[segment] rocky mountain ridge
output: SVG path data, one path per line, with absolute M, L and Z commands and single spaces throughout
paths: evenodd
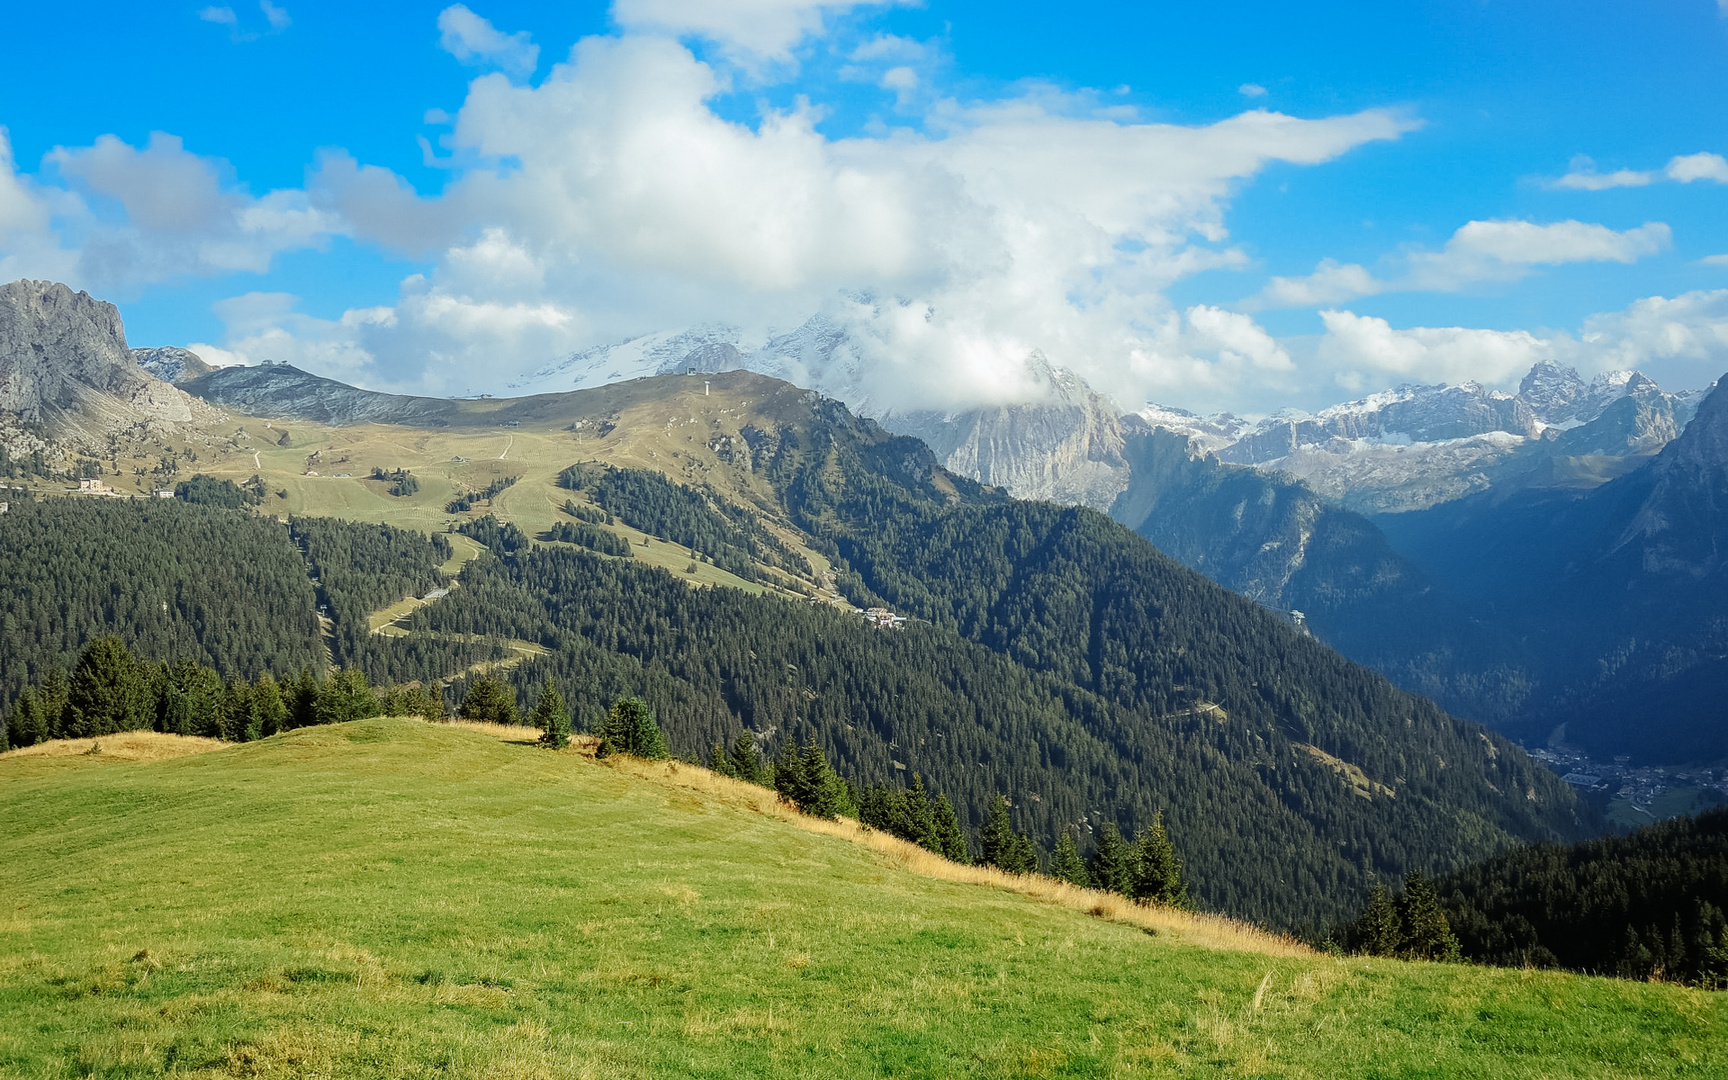
M 140 367 L 128 346 L 119 313 L 114 306 L 57 283 L 20 280 L 0 286 L 0 439 L 12 454 L 26 444 L 32 452 L 83 453 L 122 433 L 156 436 L 174 426 L 216 418 L 219 413 L 201 401 L 177 389 Z

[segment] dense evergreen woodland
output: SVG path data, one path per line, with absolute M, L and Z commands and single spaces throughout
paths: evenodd
M 1526 836 L 1553 837 L 1573 828 L 1567 791 L 1520 755 L 1506 753 L 1487 775 L 1446 768 L 1499 744 L 1346 665 L 1328 672 L 1342 687 L 1309 686 L 1274 663 L 1242 674 L 1245 659 L 1232 650 L 1213 673 L 1194 658 L 1173 668 L 1184 682 L 1217 684 L 1224 712 L 1161 702 L 1154 708 L 1118 691 L 1103 695 L 1066 668 L 1046 672 L 940 624 L 882 632 L 839 610 L 721 589 L 693 589 L 666 572 L 567 548 L 505 551 L 500 528 L 498 555 L 470 564 L 461 589 L 410 619 L 418 633 L 518 638 L 544 644 L 553 655 L 521 666 L 509 677 L 524 699 L 548 675 L 562 688 L 580 727 L 592 729 L 613 700 L 638 693 L 651 704 L 675 753 L 694 753 L 748 733 L 770 752 L 789 743 L 822 745 L 841 774 L 861 786 L 900 787 L 912 771 L 949 797 L 965 832 L 978 836 L 998 795 L 1012 803 L 1013 824 L 1050 852 L 1064 832 L 1089 852 L 1107 827 L 1138 835 L 1163 811 L 1198 902 L 1286 925 L 1334 921 L 1352 909 L 1373 875 L 1456 866 Z M 1398 794 L 1364 799 L 1331 767 L 1295 745 L 1285 725 L 1385 769 Z M 1252 687 L 1238 715 L 1228 690 L 1255 675 L 1274 685 L 1281 678 L 1306 694 L 1285 718 Z M 1328 655 L 1291 633 L 1283 644 Z M 1515 799 L 1500 798 L 1487 783 L 1518 793 Z
M 836 562 L 841 586 L 857 604 L 883 603 L 916 618 L 905 630 L 878 630 L 834 607 L 689 585 L 678 575 L 560 543 L 535 546 L 516 526 L 484 517 L 461 528 L 490 549 L 447 596 L 405 618 L 406 638 L 370 633 L 368 613 L 439 586 L 448 542 L 383 526 L 297 517 L 290 526 L 214 508 L 88 500 L 26 505 L 0 519 L 1 568 L 29 594 L 5 640 L 10 692 L 72 667 L 86 643 L 106 632 L 151 661 L 199 660 L 223 679 L 291 681 L 331 665 L 377 684 L 449 683 L 443 705 L 511 713 L 553 684 L 578 728 L 603 731 L 620 700 L 641 699 L 671 753 L 688 756 L 744 741 L 774 764 L 816 749 L 847 784 L 805 792 L 821 806 L 846 805 L 927 847 L 1166 899 L 1181 879 L 1194 903 L 1288 927 L 1332 925 L 1350 917 L 1373 881 L 1452 871 L 1526 840 L 1575 841 L 1591 827 L 1570 789 L 1506 741 L 1448 716 L 1296 632 L 1275 617 L 1164 557 L 1141 539 L 1095 512 L 1013 501 L 942 471 L 921 442 L 890 437 L 838 405 L 800 394 L 773 428 L 748 428 L 732 463 L 768 481 L 785 520 Z M 577 465 L 565 481 L 601 511 L 709 554 L 790 560 L 752 512 L 654 474 Z M 138 677 L 158 689 L 151 705 L 117 706 L 121 724 L 169 723 L 168 676 Z M 550 652 L 482 677 L 479 664 L 506 658 L 512 638 Z M 196 654 L 175 636 L 189 626 L 225 646 Z M 200 615 L 172 615 L 185 590 L 197 591 Z M 321 605 L 330 621 L 322 643 L 312 613 Z
M 1440 878 L 1435 887 L 1465 959 L 1510 966 L 1554 967 L 1640 979 L 1655 977 L 1728 989 L 1728 808 L 1718 808 L 1693 817 L 1680 817 L 1646 827 L 1628 836 L 1599 838 L 1568 847 L 1548 844 L 1519 848 Z
M 267 671 L 288 672 L 324 662 L 314 592 L 301 553 L 279 522 L 250 514 L 167 500 L 54 498 L 37 501 L 15 499 L 0 519 L 0 710 L 10 705 L 27 685 L 40 682 L 52 668 L 67 672 L 90 640 L 113 633 L 143 655 L 179 662 L 185 659 L 249 679 Z

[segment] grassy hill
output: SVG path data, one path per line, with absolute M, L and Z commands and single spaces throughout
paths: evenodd
M 1017 1076 L 1564 1077 L 1721 1076 L 1728 1067 L 1728 998 L 1700 991 L 1557 974 L 1323 957 L 1214 921 L 1108 919 L 1007 888 L 925 876 L 899 846 L 789 822 L 758 794 L 684 766 L 602 765 L 576 751 L 554 754 L 478 732 L 393 719 L 301 730 L 252 744 L 157 761 L 172 749 L 0 755 L 0 1075 L 9 1076 L 850 1076 Z

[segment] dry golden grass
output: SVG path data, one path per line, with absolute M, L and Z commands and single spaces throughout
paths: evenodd
M 832 836 L 871 848 L 896 867 L 926 878 L 994 887 L 1115 922 L 1136 926 L 1202 947 L 1286 957 L 1313 956 L 1314 951 L 1289 936 L 1275 934 L 1225 916 L 1191 912 L 1164 906 L 1141 904 L 1111 892 L 1077 887 L 1045 876 L 1009 874 L 996 869 L 955 863 L 896 836 L 869 828 L 852 819 L 829 821 L 802 815 L 761 786 L 720 775 L 708 769 L 679 762 L 651 762 L 615 756 L 605 761 L 606 766 L 650 781 L 711 796 L 724 803 L 782 820 L 806 831 Z M 515 742 L 537 739 L 532 728 L 458 720 L 454 725 Z M 592 758 L 599 741 L 591 736 L 574 736 L 568 752 Z
M 220 749 L 230 744 L 217 739 L 169 734 L 147 731 L 134 731 L 107 735 L 92 739 L 70 739 L 54 740 L 0 754 L 0 760 L 30 757 L 56 757 L 87 756 L 94 759 L 135 762 L 161 761 Z

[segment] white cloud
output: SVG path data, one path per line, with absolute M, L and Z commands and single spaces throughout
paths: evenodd
M 1274 277 L 1250 307 L 1293 307 L 1342 303 L 1357 298 L 1395 291 L 1455 291 L 1477 283 L 1515 281 L 1531 274 L 1537 267 L 1590 262 L 1631 262 L 1669 249 L 1672 239 L 1670 227 L 1657 221 L 1620 232 L 1599 224 L 1570 220 L 1546 225 L 1523 221 L 1471 221 L 1458 229 L 1440 252 L 1410 251 L 1403 256 L 1404 275 L 1380 280 L 1359 264 L 1341 264 L 1328 258 L 1321 261 L 1312 274 L 1304 277 Z
M 530 34 L 526 30 L 507 35 L 495 28 L 492 23 L 459 3 L 444 9 L 437 18 L 441 47 L 461 62 L 493 66 L 518 79 L 526 79 L 532 75 L 538 63 L 539 47 L 532 43 Z
M 1728 267 L 1728 254 L 1716 254 L 1696 260 L 1697 265 L 1713 267 Z
M 1266 96 L 1268 92 L 1264 86 L 1254 83 L 1245 83 L 1238 87 L 1238 92 L 1243 96 L 1251 98 L 1256 98 Z
M 1728 159 L 1713 153 L 1700 153 L 1691 155 L 1673 157 L 1663 171 L 1671 179 L 1685 184 L 1698 180 L 1709 180 L 1719 183 L 1728 183 Z
M 845 13 L 851 9 L 895 3 L 899 0 L 733 0 L 724 4 L 706 0 L 614 0 L 612 17 L 627 30 L 702 37 L 725 46 L 734 59 L 751 66 L 762 61 L 789 61 L 792 48 L 808 36 L 821 33 L 826 15 Z
M 1561 189 L 1599 191 L 1613 188 L 1646 186 L 1663 179 L 1684 183 L 1705 180 L 1728 184 L 1728 160 L 1713 152 L 1674 156 L 1660 171 L 1640 171 L 1624 169 L 1605 174 L 1596 172 L 1594 163 L 1587 157 L 1574 158 L 1569 173 L 1549 183 L 1550 187 Z
M 292 21 L 287 11 L 267 0 L 260 0 L 260 9 L 273 31 L 282 31 L 289 27 Z
M 1671 390 L 1705 387 L 1728 371 L 1728 289 L 1641 299 L 1623 310 L 1589 316 L 1576 335 L 1563 331 L 1545 333 L 1455 327 L 1394 329 L 1386 320 L 1334 309 L 1321 313 L 1326 332 L 1315 353 L 1318 364 L 1335 382 L 1352 390 L 1378 387 L 1397 380 L 1461 382 L 1471 380 L 1511 390 L 1536 360 L 1551 359 L 1572 365 L 1588 375 L 1613 370 L 1640 370 Z
M 45 157 L 69 186 L 59 191 L 59 236 L 77 248 L 75 266 L 62 277 L 93 289 L 129 293 L 144 284 L 186 276 L 213 276 L 236 272 L 264 273 L 279 252 L 322 246 L 329 237 L 344 231 L 340 221 L 311 205 L 304 191 L 283 190 L 256 197 L 224 181 L 225 163 L 188 153 L 178 137 L 156 132 L 141 151 L 109 134 L 86 148 L 56 148 Z
M 1265 289 L 1261 298 L 1264 305 L 1272 307 L 1304 307 L 1334 304 L 1387 291 L 1390 285 L 1374 278 L 1371 273 L 1359 264 L 1341 264 L 1331 259 L 1322 259 L 1312 274 L 1305 277 L 1274 277 Z
M 397 176 L 328 154 L 313 178 L 314 205 L 346 219 L 361 236 L 435 258 L 437 269 L 422 286 L 426 316 L 404 317 L 391 334 L 460 334 L 464 323 L 429 319 L 433 298 L 471 304 L 548 304 L 569 318 L 545 322 L 542 338 L 522 337 L 522 351 L 494 351 L 488 359 L 498 381 L 544 362 L 533 341 L 569 340 L 569 346 L 716 319 L 762 329 L 787 327 L 828 306 L 884 357 L 919 357 L 918 390 L 934 398 L 995 398 L 1012 391 L 1029 350 L 1039 347 L 1104 388 L 1138 401 L 1142 385 L 1203 363 L 1279 366 L 1279 354 L 1223 315 L 1172 313 L 1159 290 L 1199 269 L 1245 262 L 1227 243 L 1223 209 L 1235 187 L 1273 161 L 1316 165 L 1370 141 L 1397 138 L 1415 123 L 1383 109 L 1311 121 L 1259 110 L 1201 127 L 1146 123 L 1116 107 L 1035 86 L 1012 100 L 980 105 L 941 102 L 927 116 L 928 133 L 833 140 L 816 130 L 817 109 L 801 104 L 747 127 L 718 117 L 707 101 L 726 87 L 723 76 L 671 39 L 629 35 L 584 40 L 534 88 L 489 75 L 474 81 L 448 141 L 453 154 L 472 163 L 435 200 L 418 196 Z M 384 348 L 380 329 L 369 346 L 390 379 L 407 380 L 412 350 Z M 881 40 L 869 48 L 875 63 L 907 55 L 906 43 Z M 422 335 L 416 348 L 465 356 L 458 340 L 433 349 Z M 879 299 L 835 304 L 842 293 Z
M 1478 281 L 1513 280 L 1526 275 L 1533 267 L 1585 262 L 1618 262 L 1627 264 L 1667 249 L 1671 243 L 1671 229 L 1664 223 L 1650 223 L 1620 232 L 1602 225 L 1571 220 L 1545 225 L 1522 221 L 1471 221 L 1457 231 L 1441 252 L 1410 255 L 1410 278 L 1414 287 L 1447 290 Z
M 1356 390 L 1364 383 L 1350 376 L 1370 371 L 1379 379 L 1391 377 L 1429 382 L 1458 382 L 1475 380 L 1494 385 L 1518 380 L 1537 360 L 1550 355 L 1549 343 L 1525 331 L 1501 331 L 1453 327 L 1394 330 L 1385 319 L 1357 315 L 1349 311 L 1327 310 L 1320 314 L 1327 331 L 1318 348 L 1318 359 L 1339 382 Z

